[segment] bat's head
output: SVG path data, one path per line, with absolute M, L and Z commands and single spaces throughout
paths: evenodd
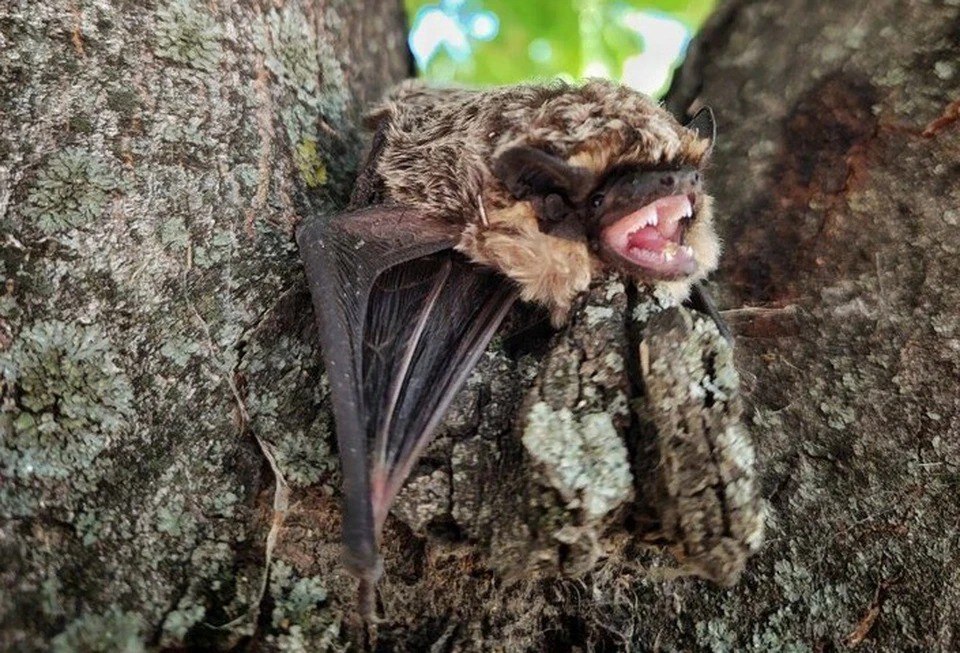
M 720 247 L 713 225 L 712 199 L 705 193 L 703 179 L 705 156 L 689 156 L 703 149 L 705 155 L 715 138 L 713 114 L 706 108 L 682 129 L 702 135 L 684 155 L 653 164 L 646 162 L 621 162 L 602 174 L 580 206 L 579 215 L 591 248 L 607 265 L 618 269 L 640 280 L 669 284 L 679 294 L 685 295 L 691 283 L 704 277 L 716 268 Z
M 528 203 L 536 214 L 539 232 L 560 239 L 584 242 L 601 266 L 614 268 L 643 282 L 666 284 L 679 295 L 685 295 L 690 285 L 716 268 L 720 247 L 713 225 L 710 197 L 704 191 L 703 168 L 714 137 L 713 116 L 705 109 L 684 127 L 666 115 L 658 116 L 669 130 L 653 155 L 633 142 L 586 142 L 584 147 L 567 158 L 544 143 L 539 147 L 525 143 L 506 148 L 494 159 L 494 172 L 515 199 Z
M 555 322 L 561 321 L 575 296 L 587 288 L 593 275 L 600 269 L 616 269 L 644 283 L 662 285 L 679 297 L 686 297 L 691 285 L 716 268 L 720 247 L 713 226 L 710 197 L 704 192 L 703 173 L 714 136 L 712 114 L 706 109 L 684 126 L 648 97 L 610 82 L 592 81 L 581 86 L 540 89 L 522 103 L 499 106 L 500 123 L 507 125 L 488 161 L 493 183 L 484 189 L 478 220 L 469 222 L 458 247 L 477 262 L 496 268 L 520 284 L 523 299 L 551 307 Z

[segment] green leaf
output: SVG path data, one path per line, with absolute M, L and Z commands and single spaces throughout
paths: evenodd
M 678 21 L 692 34 L 713 10 L 716 0 L 528 0 L 522 3 L 511 0 L 404 0 L 412 26 L 417 27 L 416 18 L 430 12 L 442 12 L 453 38 L 466 38 L 468 53 L 462 56 L 441 45 L 420 73 L 427 79 L 471 85 L 509 84 L 529 80 L 547 80 L 557 77 L 573 79 L 605 69 L 609 77 L 619 79 L 626 60 L 644 51 L 644 38 L 624 20 L 636 11 L 651 12 Z M 494 38 L 486 41 L 475 38 L 471 33 L 472 21 L 490 14 L 496 17 L 500 27 Z

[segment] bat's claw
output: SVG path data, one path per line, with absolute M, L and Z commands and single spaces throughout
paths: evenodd
M 387 619 L 378 615 L 374 613 L 375 614 L 365 615 L 364 618 L 364 622 L 368 627 L 375 628 L 379 625 L 387 623 Z

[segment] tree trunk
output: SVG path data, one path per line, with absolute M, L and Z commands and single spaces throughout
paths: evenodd
M 148 646 L 228 647 L 246 639 L 335 640 L 338 621 L 319 582 L 292 579 L 287 563 L 278 563 L 262 600 L 274 478 L 252 433 L 271 441 L 277 462 L 290 482 L 335 484 L 328 415 L 317 410 L 325 394 L 309 306 L 292 232 L 298 219 L 345 202 L 362 147 L 358 114 L 409 71 L 401 2 L 322 0 L 285 2 L 170 0 L 130 2 L 13 0 L 0 6 L 0 270 L 7 286 L 0 290 L 0 563 L 1 650 L 138 650 Z M 310 625 L 301 628 L 291 612 L 312 609 Z
M 726 249 L 715 290 L 737 335 L 737 359 L 751 411 L 758 472 L 769 507 L 766 544 L 737 588 L 726 593 L 693 585 L 674 589 L 677 613 L 640 609 L 647 646 L 717 650 L 956 650 L 960 643 L 960 590 L 957 483 L 960 460 L 960 285 L 960 7 L 957 3 L 895 0 L 868 3 L 729 1 L 716 14 L 694 48 L 670 97 L 675 110 L 695 100 L 716 109 L 720 132 L 711 184 L 719 208 Z
M 504 337 L 482 361 L 389 521 L 384 538 L 387 573 L 379 592 L 388 622 L 369 634 L 352 617 L 354 583 L 339 570 L 337 476 L 322 370 L 291 232 L 294 222 L 342 202 L 355 169 L 357 108 L 406 71 L 399 8 L 373 10 L 382 3 L 194 3 L 177 0 L 150 8 L 76 2 L 1 10 L 0 221 L 6 294 L 0 297 L 2 572 L 4 649 L 138 650 L 146 646 L 228 647 L 247 643 L 273 651 L 376 646 L 384 650 L 570 649 L 705 650 L 952 650 L 960 617 L 956 499 L 960 454 L 960 262 L 960 68 L 957 3 L 883 0 L 865 8 L 790 0 L 729 1 L 720 8 L 694 48 L 667 102 L 678 112 L 703 102 L 717 110 L 721 132 L 709 178 L 728 249 L 714 289 L 734 330 L 762 496 L 768 501 L 766 544 L 732 590 L 670 572 L 671 557 L 643 546 L 645 508 L 653 503 L 649 416 L 661 377 L 642 375 L 635 355 L 650 299 L 609 279 L 595 285 L 561 333 Z M 656 360 L 658 338 L 644 334 Z

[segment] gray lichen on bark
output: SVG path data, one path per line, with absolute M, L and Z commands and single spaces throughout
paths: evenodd
M 658 462 L 655 473 L 646 483 L 648 500 L 656 509 L 661 538 L 675 546 L 685 570 L 724 585 L 735 585 L 750 555 L 758 550 L 762 542 L 764 508 L 756 493 L 754 448 L 743 424 L 739 377 L 733 363 L 732 348 L 709 318 L 691 313 L 682 308 L 672 307 L 654 315 L 645 326 L 640 347 L 640 362 L 645 391 L 635 410 L 651 424 L 657 436 L 652 455 Z
M 960 466 L 957 339 L 960 301 L 956 288 L 960 236 L 954 216 L 960 190 L 956 168 L 960 147 L 956 118 L 960 77 L 940 75 L 956 57 L 960 9 L 955 2 L 919 3 L 894 0 L 865 6 L 850 3 L 812 12 L 808 2 L 728 2 L 701 37 L 675 91 L 679 110 L 691 100 L 714 107 L 720 128 L 711 187 L 721 211 L 720 228 L 727 245 L 715 290 L 738 337 L 737 353 L 757 454 L 758 479 L 770 504 L 766 544 L 737 588 L 724 594 L 683 592 L 684 614 L 675 618 L 644 610 L 652 628 L 665 629 L 664 646 L 728 650 L 819 650 L 849 646 L 862 650 L 955 650 L 960 585 L 956 569 L 957 540 L 949 527 L 958 520 L 955 479 Z
M 673 531 L 656 511 L 639 514 L 649 492 L 651 439 L 627 404 L 635 385 L 613 355 L 631 351 L 626 312 L 617 294 L 588 297 L 577 319 L 542 351 L 513 357 L 502 342 L 485 356 L 415 478 L 446 478 L 428 520 L 389 521 L 383 541 L 389 569 L 380 597 L 393 623 L 380 628 L 379 645 L 389 648 L 660 648 L 668 650 L 956 649 L 960 597 L 956 539 L 958 451 L 959 258 L 956 28 L 960 14 L 955 2 L 836 3 L 819 12 L 802 0 L 724 2 L 689 61 L 669 102 L 680 112 L 692 102 L 711 104 L 718 114 L 720 134 L 708 180 L 728 249 L 713 288 L 737 334 L 735 356 L 756 448 L 757 482 L 770 506 L 766 543 L 731 590 L 668 573 L 674 559 L 640 545 L 645 535 Z M 140 650 L 146 645 L 231 646 L 246 637 L 275 650 L 363 645 L 363 634 L 348 618 L 356 587 L 339 570 L 337 482 L 323 378 L 290 231 L 295 220 L 344 201 L 360 143 L 357 110 L 406 72 L 400 8 L 371 2 L 211 2 L 164 0 L 151 4 L 65 1 L 8 3 L 0 7 L 0 356 L 2 363 L 0 531 L 0 647 L 15 650 Z M 634 495 L 592 524 L 601 554 L 576 557 L 532 517 L 583 520 L 576 496 L 526 473 L 536 461 L 522 443 L 523 417 L 538 404 L 581 424 L 585 416 L 602 412 L 625 438 Z M 260 589 L 273 480 L 256 446 L 240 427 L 238 394 L 256 432 L 272 447 L 294 491 L 267 591 L 270 614 L 251 620 Z M 506 563 L 545 562 L 546 573 L 501 579 L 490 571 L 495 549 Z M 571 580 L 548 571 L 566 559 L 590 561 L 594 570 Z M 55 384 L 39 389 L 33 379 L 54 359 L 62 368 Z M 506 512 L 533 497 L 556 510 Z M 22 466 L 40 442 L 45 466 Z
M 530 379 L 521 399 L 505 400 L 488 390 L 490 401 L 517 404 L 515 419 L 503 425 L 496 446 L 485 436 L 464 432 L 446 434 L 455 444 L 440 444 L 437 459 L 449 459 L 449 465 L 431 466 L 413 478 L 402 493 L 393 515 L 427 540 L 428 548 L 444 549 L 450 533 L 431 531 L 430 524 L 452 523 L 470 538 L 472 563 L 506 578 L 543 578 L 580 577 L 599 568 L 636 567 L 636 549 L 675 551 L 683 566 L 673 574 L 669 555 L 656 555 L 656 579 L 691 573 L 725 584 L 735 583 L 748 557 L 760 544 L 763 517 L 753 481 L 753 455 L 741 419 L 741 399 L 730 347 L 707 317 L 694 318 L 667 295 L 643 289 L 629 296 L 623 281 L 612 277 L 594 285 L 572 313 L 569 324 L 547 342 L 545 355 L 524 357 L 514 363 L 495 347 L 473 378 L 475 386 L 493 378 L 492 369 L 511 370 L 516 380 Z M 453 421 L 467 424 L 454 409 Z
M 949 526 L 958 520 L 955 480 L 960 462 L 960 405 L 958 395 L 958 231 L 958 75 L 952 75 L 960 10 L 953 2 L 917 3 L 895 0 L 865 7 L 852 3 L 812 12 L 810 3 L 755 1 L 725 2 L 694 50 L 672 98 L 679 112 L 694 104 L 710 104 L 717 113 L 720 131 L 708 180 L 727 248 L 713 288 L 736 335 L 735 355 L 755 444 L 757 482 L 769 505 L 766 542 L 733 589 L 718 589 L 688 578 L 657 584 L 627 567 L 603 564 L 579 581 L 514 586 L 481 594 L 487 602 L 522 606 L 510 628 L 487 612 L 476 619 L 530 647 L 564 644 L 685 650 L 812 651 L 832 648 L 953 650 L 956 646 L 960 580 L 956 569 L 957 541 Z M 460 642 L 477 632 L 466 609 Z M 650 568 L 658 560 L 630 549 L 632 559 Z
M 406 68 L 401 7 L 377 3 L 287 2 L 280 8 L 256 2 L 161 1 L 145 3 L 15 2 L 0 6 L 0 269 L 5 283 L 0 296 L 0 571 L 5 590 L 0 598 L 0 649 L 15 650 L 141 650 L 145 645 L 229 645 L 255 633 L 267 520 L 258 519 L 258 494 L 273 481 L 257 449 L 242 427 L 238 402 L 246 404 L 250 428 L 271 444 L 290 482 L 335 485 L 322 374 L 306 304 L 296 299 L 303 284 L 291 230 L 306 211 L 327 210 L 346 196 L 361 141 L 357 118 L 363 106 L 403 76 Z M 280 649 L 329 640 L 340 618 L 310 580 L 278 569 L 268 590 L 276 613 L 291 602 L 310 603 L 317 619 L 300 625 L 278 617 L 265 628 Z M 351 22 L 364 13 L 365 39 L 357 39 Z

